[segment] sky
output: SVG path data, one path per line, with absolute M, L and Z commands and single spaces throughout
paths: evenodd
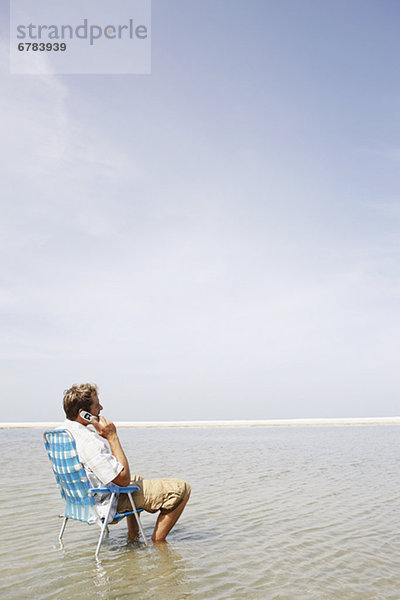
M 13 75 L 9 73 L 9 10 L 3 2 L 0 13 L 0 183 L 1 217 L 0 325 L 1 421 L 63 420 L 62 395 L 74 382 L 97 382 L 104 415 L 115 420 L 192 420 L 399 416 L 400 246 L 399 165 L 400 161 L 399 2 L 388 0 L 152 0 L 152 71 L 150 75 Z

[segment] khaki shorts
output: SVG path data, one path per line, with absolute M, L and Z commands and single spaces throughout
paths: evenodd
M 168 513 L 175 509 L 190 492 L 191 488 L 187 482 L 181 479 L 166 479 L 168 478 L 146 480 L 135 474 L 130 483 L 141 488 L 133 493 L 133 497 L 137 508 L 143 508 L 146 512 L 154 513 L 160 510 L 161 513 Z M 127 510 L 131 510 L 131 505 L 127 494 L 121 494 L 118 500 L 117 511 L 122 512 Z

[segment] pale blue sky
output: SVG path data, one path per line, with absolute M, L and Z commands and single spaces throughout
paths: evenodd
M 8 12 L 1 12 L 1 245 L 1 343 L 2 421 L 60 419 L 62 391 L 76 381 L 96 381 L 108 417 L 120 420 L 233 419 L 399 415 L 399 161 L 399 38 L 400 6 L 397 1 L 266 0 L 152 0 L 152 75 L 143 76 L 20 76 L 8 74 Z

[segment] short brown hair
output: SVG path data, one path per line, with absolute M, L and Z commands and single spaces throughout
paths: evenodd
M 86 384 L 75 384 L 69 389 L 64 391 L 63 404 L 64 409 L 67 419 L 71 420 L 75 420 L 81 410 L 90 411 L 91 404 L 93 400 L 92 395 L 98 392 L 98 387 L 94 384 L 84 383 Z

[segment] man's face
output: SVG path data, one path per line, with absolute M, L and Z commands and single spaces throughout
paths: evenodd
M 98 417 L 100 413 L 100 412 L 103 408 L 99 400 L 96 392 L 92 392 L 92 401 L 90 407 L 90 412 L 93 416 Z

